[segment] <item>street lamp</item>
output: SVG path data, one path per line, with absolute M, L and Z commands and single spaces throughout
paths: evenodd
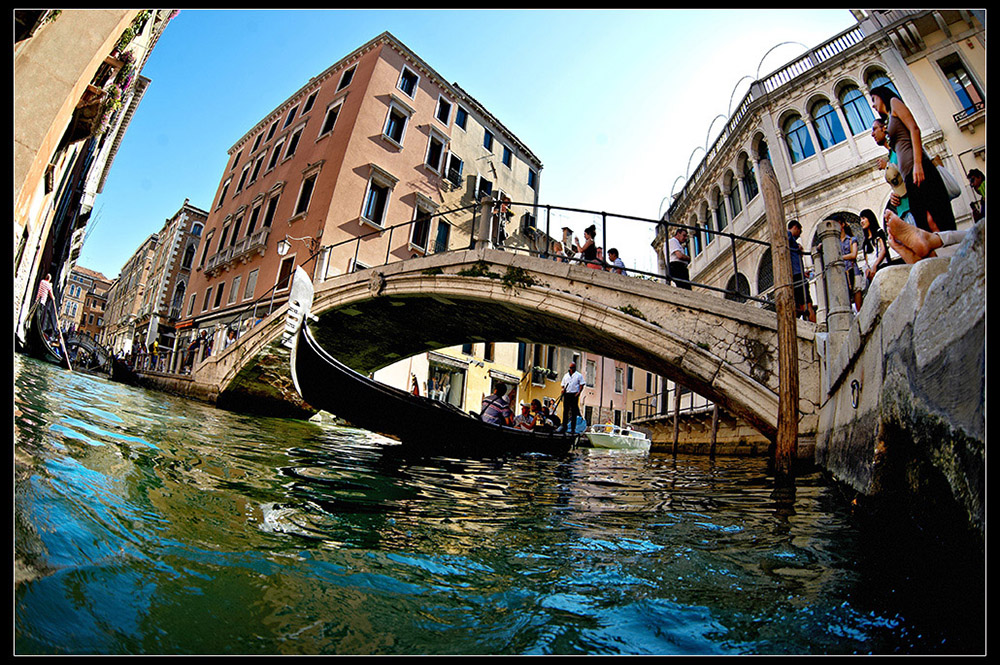
M 276 245 L 276 250 L 279 257 L 283 257 L 287 254 L 291 247 L 290 241 L 303 241 L 311 253 L 315 254 L 319 244 L 319 240 L 314 237 L 308 236 L 300 238 L 291 237 L 286 234 L 283 239 L 279 240 Z M 271 290 L 270 302 L 268 311 L 269 315 L 273 309 L 274 293 L 277 287 L 277 281 L 275 285 Z
M 290 241 L 301 241 L 305 242 L 310 251 L 315 251 L 315 248 L 318 243 L 317 239 L 313 237 L 305 237 L 299 238 L 291 237 L 286 234 L 284 238 L 277 243 L 276 250 L 279 256 L 285 256 L 288 252 L 291 246 Z

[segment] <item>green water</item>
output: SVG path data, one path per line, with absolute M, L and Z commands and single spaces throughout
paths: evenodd
M 526 456 L 503 459 L 410 458 L 396 444 L 363 431 L 287 420 L 243 416 L 151 391 L 136 389 L 14 356 L 14 420 L 15 652 L 19 654 L 928 654 L 984 653 L 982 562 L 959 551 L 932 553 L 886 531 L 861 528 L 838 490 L 819 473 L 800 478 L 792 496 L 775 494 L 763 460 L 695 457 L 579 450 L 563 458 Z

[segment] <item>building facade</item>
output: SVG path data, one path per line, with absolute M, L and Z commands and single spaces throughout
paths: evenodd
M 175 326 L 182 314 L 186 298 L 187 290 L 207 216 L 207 212 L 194 206 L 186 199 L 177 212 L 166 220 L 158 233 L 147 278 L 136 314 L 135 330 L 147 350 L 155 341 L 161 352 L 159 356 L 167 365 L 177 356 L 173 353 L 177 339 Z
M 105 346 L 114 353 L 130 354 L 139 350 L 144 343 L 144 330 L 140 329 L 137 324 L 140 310 L 146 290 L 159 240 L 158 233 L 147 238 L 126 262 L 117 278 L 109 289 L 106 316 Z
M 220 344 L 230 330 L 240 333 L 286 300 L 294 267 L 303 266 L 316 281 L 390 261 L 471 246 L 477 201 L 484 196 L 515 204 L 498 206 L 493 242 L 510 247 L 523 236 L 522 227 L 535 217 L 542 163 L 517 137 L 461 88 L 451 84 L 391 35 L 384 32 L 313 79 L 259 122 L 235 144 L 211 206 L 182 316 L 185 340 L 205 329 Z M 399 362 L 380 373 L 380 379 L 410 388 L 415 373 L 423 391 L 466 405 L 470 400 L 465 393 L 490 385 L 491 374 L 468 371 L 473 355 L 456 347 Z M 493 378 L 519 383 L 514 346 L 497 345 L 493 358 L 511 358 L 501 371 L 492 360 Z M 464 367 L 459 390 L 459 377 L 445 374 Z M 286 240 L 287 253 L 278 253 Z
M 971 167 L 985 171 L 983 129 L 985 125 L 985 29 L 971 12 L 895 10 L 856 12 L 860 22 L 754 84 L 724 130 L 670 206 L 665 219 L 695 229 L 688 240 L 692 280 L 728 290 L 725 297 L 737 299 L 742 295 L 768 297 L 774 285 L 763 200 L 757 182 L 757 165 L 762 155 L 768 155 L 779 182 L 785 215 L 802 223 L 801 246 L 809 251 L 818 222 L 839 214 L 855 221 L 860 210 L 883 211 L 891 192 L 875 162 L 887 152 L 870 137 L 874 116 L 868 91 L 878 85 L 891 85 L 908 105 L 921 129 L 924 149 L 962 182 Z M 972 223 L 973 191 L 967 187 L 952 203 L 959 229 Z M 735 253 L 731 240 L 712 231 L 757 238 L 762 244 L 736 242 Z M 666 226 L 662 225 L 654 245 L 662 262 Z
M 63 292 L 83 243 L 94 197 L 100 189 L 133 112 L 149 82 L 139 74 L 153 46 L 175 12 L 170 10 L 16 10 L 14 61 L 14 327 L 21 332 L 36 287 L 44 273 L 51 273 L 56 294 Z
M 79 266 L 74 266 L 69 278 L 60 303 L 60 324 L 63 330 L 77 330 L 89 333 L 96 339 L 103 329 L 108 289 L 112 282 L 101 273 Z

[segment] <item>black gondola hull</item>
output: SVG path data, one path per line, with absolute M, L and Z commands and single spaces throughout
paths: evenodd
M 298 333 L 292 351 L 292 372 L 296 388 L 304 400 L 313 407 L 331 413 L 355 426 L 399 440 L 407 446 L 433 452 L 456 452 L 469 455 L 525 453 L 563 454 L 574 448 L 578 435 L 535 432 L 489 424 L 449 404 L 413 395 L 405 391 L 382 384 L 356 372 L 326 353 L 318 344 L 303 323 Z
M 37 304 L 32 307 L 29 317 L 29 324 L 25 341 L 24 349 L 27 354 L 37 359 L 54 364 L 64 368 L 69 368 L 68 360 L 61 351 L 54 349 L 43 333 L 44 323 L 44 318 L 47 314 L 46 308 Z

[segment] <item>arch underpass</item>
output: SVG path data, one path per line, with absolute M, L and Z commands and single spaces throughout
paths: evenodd
M 735 303 L 713 295 L 683 290 L 646 279 L 629 277 L 520 254 L 482 249 L 447 252 L 334 277 L 316 285 L 312 313 L 318 319 L 310 324 L 316 337 L 333 356 L 363 374 L 421 352 L 477 341 L 542 343 L 583 350 L 626 362 L 661 375 L 712 400 L 772 438 L 776 430 L 778 405 L 776 314 L 751 305 Z M 800 434 L 810 437 L 816 430 L 819 388 L 818 368 L 812 323 L 799 322 Z M 238 378 L 257 351 L 280 336 L 279 317 L 240 341 L 242 362 L 232 362 L 218 383 L 221 393 L 240 383 Z

